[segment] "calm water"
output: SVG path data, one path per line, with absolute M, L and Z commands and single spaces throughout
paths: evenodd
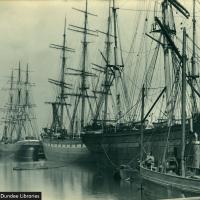
M 24 163 L 21 162 L 7 161 L 0 159 L 0 191 L 42 191 L 42 200 L 104 200 L 153 200 L 162 198 L 177 197 L 183 197 L 183 193 L 174 191 L 170 188 L 164 188 L 145 182 L 141 185 L 139 179 L 135 178 L 133 182 L 123 181 L 115 181 L 113 178 L 112 173 L 104 170 L 97 170 L 96 167 L 88 166 L 66 165 L 56 163 L 52 163 L 44 161 Z M 12 170 L 17 168 L 23 170 Z
M 128 182 L 123 181 L 121 182 L 113 180 L 112 175 L 107 172 L 98 172 L 94 167 L 88 166 L 84 166 L 68 165 L 63 167 L 63 164 L 58 164 L 46 162 L 25 163 L 1 160 L 0 161 L 0 191 L 41 191 L 42 193 L 43 200 L 86 200 L 94 200 L 99 199 L 110 200 L 114 200 L 118 199 L 123 200 L 140 200 L 140 193 L 138 189 L 140 186 L 135 182 L 131 184 Z M 45 167 L 48 165 L 49 169 L 25 170 L 13 170 L 13 168 L 18 167 L 24 169 L 31 169 Z

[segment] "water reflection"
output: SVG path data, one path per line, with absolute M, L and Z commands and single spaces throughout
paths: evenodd
M 86 166 L 68 165 L 64 166 L 60 163 L 53 163 L 44 161 L 23 163 L 19 162 L 0 160 L 0 180 L 0 190 L 3 191 L 42 191 L 43 200 L 84 200 L 98 200 L 102 199 L 109 200 L 151 200 L 169 198 L 175 198 L 187 196 L 197 196 L 193 194 L 185 194 L 184 192 L 175 190 L 170 187 L 165 187 L 141 180 L 139 176 L 134 176 L 133 182 L 125 181 L 114 181 L 112 173 L 104 169 L 100 169 L 95 166 Z
M 0 187 L 1 191 L 41 191 L 44 200 L 56 200 L 54 199 L 63 200 L 82 200 L 86 199 L 93 200 L 99 199 L 116 200 L 116 199 L 123 200 L 140 200 L 140 192 L 138 192 L 138 186 L 136 182 L 132 183 L 126 182 L 125 181 L 119 182 L 121 181 L 116 182 L 113 178 L 111 173 L 107 171 L 103 171 L 99 172 L 94 166 L 84 166 L 68 165 L 64 167 L 60 164 L 56 163 L 43 162 L 29 163 L 21 163 L 17 162 L 0 160 L 0 176 L 1 180 L 5 180 L 0 182 Z M 41 169 L 41 166 L 47 166 L 49 168 Z M 34 171 L 34 166 L 36 169 L 39 165 L 40 169 Z M 13 168 L 17 169 L 19 170 L 13 170 Z

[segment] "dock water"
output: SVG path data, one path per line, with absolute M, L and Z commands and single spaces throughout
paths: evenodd
M 174 190 L 175 189 L 169 187 L 167 188 L 149 183 L 141 180 L 139 174 L 136 173 L 133 179 L 117 180 L 113 178 L 113 173 L 100 166 L 81 164 L 70 164 L 50 162 L 45 160 L 42 160 L 34 162 L 18 162 L 8 159 L 0 159 L 0 179 L 5 181 L 0 181 L 0 187 L 2 191 L 35 191 L 42 192 L 42 196 L 43 200 L 52 200 L 56 199 L 61 200 L 69 200 L 73 199 L 80 200 L 86 200 L 90 199 L 95 200 L 101 200 L 105 199 L 112 200 L 152 200 L 175 199 L 180 200 L 184 199 L 191 200 L 198 200 L 197 194 L 183 194 L 183 192 Z

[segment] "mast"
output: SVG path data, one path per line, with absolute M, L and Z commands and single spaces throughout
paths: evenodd
M 28 67 L 29 68 L 27 63 L 26 74 L 26 79 L 25 83 L 26 87 L 25 102 L 25 105 L 28 106 L 28 102 L 29 100 L 28 101 L 29 95 L 28 86 L 29 82 L 29 78 L 28 69 L 29 71 Z
M 13 104 L 13 81 L 14 79 L 13 70 L 12 70 L 10 78 L 10 82 L 9 95 L 9 103 L 8 110 L 6 114 L 6 118 L 4 122 L 4 130 L 2 138 L 2 141 L 5 141 L 9 139 L 10 140 L 12 140 L 12 138 L 8 138 L 8 130 L 10 127 L 11 122 L 12 124 L 12 120 Z
M 19 61 L 18 72 L 18 83 L 17 81 L 18 87 L 17 89 L 18 93 L 18 105 L 20 105 L 21 101 L 21 85 L 20 87 L 21 81 L 21 66 Z
M 194 88 L 197 88 L 195 87 L 196 85 L 196 77 L 197 79 L 196 72 L 196 50 L 195 46 L 196 42 L 196 19 L 195 10 L 196 0 L 193 0 L 193 20 L 192 18 L 193 26 L 193 46 L 192 50 L 193 49 L 191 61 L 192 66 L 191 83 Z M 191 92 L 192 104 L 192 118 L 197 111 L 197 108 L 195 94 L 194 90 L 192 88 Z M 192 126 L 192 130 L 193 132 L 193 128 Z M 192 125 L 193 127 L 193 124 Z
M 36 131 L 37 126 L 35 122 L 32 120 L 35 120 L 34 112 L 33 109 L 34 105 L 32 104 L 31 97 L 31 93 L 30 88 L 35 85 L 34 84 L 30 82 L 29 67 L 28 63 L 26 66 L 25 77 L 24 88 L 23 92 L 25 96 L 25 99 L 22 105 L 22 128 L 24 131 L 25 136 L 33 136 L 36 138 L 38 138 Z M 34 129 L 33 127 L 34 124 Z
M 55 102 L 48 102 L 46 103 L 52 104 L 53 116 L 52 125 L 50 126 L 54 129 L 55 129 L 59 128 L 62 132 L 64 128 L 63 125 L 64 111 L 64 107 L 66 107 L 68 116 L 70 118 L 67 105 L 71 105 L 65 102 L 66 95 L 65 92 L 65 88 L 70 89 L 71 89 L 71 84 L 65 83 L 65 77 L 66 57 L 66 53 L 64 52 L 72 52 L 76 51 L 72 48 L 66 46 L 66 18 L 65 16 L 64 26 L 63 37 L 63 41 L 62 45 L 52 44 L 50 44 L 50 47 L 56 49 L 61 50 L 62 56 L 60 76 L 59 80 L 49 79 L 49 82 L 59 87 L 59 95 L 56 100 Z
M 167 116 L 168 120 L 170 120 L 170 112 L 171 108 L 170 97 L 171 79 L 170 74 L 169 54 L 169 48 L 170 48 L 166 38 L 164 34 L 163 36 L 163 41 L 164 59 L 164 64 L 165 76 L 166 94 L 166 98 L 167 108 L 166 106 Z M 170 31 L 169 21 L 168 16 L 168 1 L 166 0 L 164 0 L 162 4 L 163 23 L 169 30 Z
M 29 104 L 29 87 L 28 89 L 29 85 L 28 86 L 29 82 L 29 75 L 28 68 L 28 64 L 27 64 L 26 68 L 26 72 L 25 87 L 25 103 L 23 108 L 24 110 L 24 117 L 23 121 L 24 119 L 24 125 L 23 123 L 25 134 L 26 134 L 26 129 L 27 131 L 28 127 L 26 123 L 27 117 L 29 116 L 27 116 L 29 111 L 28 109 L 30 105 Z M 30 133 L 28 130 L 27 132 Z
M 115 6 L 115 0 L 113 0 L 113 7 L 112 9 L 113 13 L 114 29 L 114 63 L 115 69 L 117 69 L 118 69 L 117 56 L 117 50 L 118 46 L 117 41 L 117 20 L 116 22 L 117 14 L 116 12 L 117 8 Z M 119 73 L 117 70 L 115 72 L 116 80 L 115 78 L 116 90 L 116 98 L 117 110 L 117 114 L 116 119 L 120 119 L 121 117 L 121 101 L 118 86 L 119 88 Z
M 186 114 L 186 64 L 187 60 L 186 49 L 186 30 L 184 26 L 183 33 L 183 46 L 182 65 L 182 101 L 181 99 L 182 107 L 182 142 L 181 159 L 181 174 L 184 178 L 185 174 L 185 158 L 184 160 L 185 154 L 185 138 Z
M 21 111 L 21 65 L 19 60 L 18 73 L 17 89 L 18 96 L 16 108 L 18 113 L 17 114 L 17 125 L 18 123 L 17 128 L 17 140 L 19 140 L 21 136 L 21 132 L 22 118 L 20 111 Z
M 143 139 L 144 125 L 143 127 L 144 119 L 144 104 L 145 92 L 145 88 L 143 84 L 142 91 L 142 97 L 141 112 L 141 131 L 140 146 L 140 162 L 142 162 L 143 158 Z
M 106 55 L 107 63 L 105 71 L 105 80 L 104 85 L 106 90 L 105 91 L 105 97 L 104 110 L 103 123 L 103 127 L 107 126 L 106 125 L 107 116 L 108 100 L 108 94 L 110 86 L 108 78 L 109 74 L 109 70 L 108 67 L 110 63 L 110 48 L 111 44 L 110 39 L 110 29 L 111 17 L 110 8 L 111 4 L 111 0 L 109 0 L 109 11 L 108 22 L 107 33 L 106 50 Z
M 10 134 L 10 138 L 9 139 L 11 143 L 12 141 L 12 134 L 13 128 L 11 126 L 13 118 L 14 120 L 13 105 L 13 90 L 14 76 L 13 69 L 11 75 L 10 91 L 10 95 L 9 93 L 10 97 L 10 101 L 9 112 L 8 110 L 9 114 L 8 113 L 9 117 L 8 121 L 9 127 L 6 126 L 6 129 L 5 130 L 7 135 L 8 127 L 9 128 L 11 132 Z
M 64 80 L 65 74 L 65 66 L 66 60 L 65 53 L 66 33 L 66 16 L 65 19 L 64 26 L 63 41 L 62 56 L 62 60 L 61 75 L 61 87 L 60 102 L 61 100 L 60 104 L 61 102 L 60 109 L 60 127 L 62 130 L 63 126 L 63 112 L 65 100 L 64 95 L 64 88 L 65 78 Z
M 85 14 L 84 23 L 83 46 L 83 59 L 82 68 L 81 85 L 81 105 L 82 103 L 81 108 L 81 131 L 83 130 L 84 124 L 85 105 L 86 86 L 86 79 L 85 75 L 86 67 L 86 63 L 87 47 L 87 30 L 88 14 L 88 0 L 86 0 Z
M 10 92 L 9 96 L 10 100 L 10 104 L 9 108 L 10 108 L 9 112 L 12 112 L 13 106 L 13 84 L 14 78 L 13 71 L 12 69 L 11 75 L 11 79 L 10 88 Z
M 81 118 L 80 123 L 81 129 L 80 131 L 82 132 L 84 127 L 85 121 L 85 108 L 86 100 L 87 98 L 90 108 L 91 112 L 92 110 L 91 105 L 89 99 L 90 98 L 95 98 L 95 96 L 89 96 L 87 92 L 87 91 L 89 88 L 86 84 L 86 77 L 89 76 L 95 76 L 95 74 L 91 73 L 86 71 L 86 61 L 88 48 L 88 44 L 87 35 L 93 36 L 97 36 L 96 34 L 96 30 L 94 30 L 88 29 L 88 15 L 93 16 L 98 16 L 94 14 L 89 12 L 88 11 L 88 0 L 86 0 L 85 5 L 85 10 L 81 10 L 76 8 L 73 8 L 73 9 L 82 13 L 84 13 L 84 25 L 83 27 L 72 25 L 68 25 L 70 26 L 69 30 L 84 34 L 83 35 L 82 48 L 82 59 L 81 68 L 80 70 L 69 68 L 71 70 L 75 72 L 76 73 L 68 73 L 66 74 L 77 75 L 81 77 L 80 89 L 80 93 L 78 94 L 66 94 L 69 95 L 77 97 L 74 109 L 72 116 L 71 123 L 71 128 L 69 129 L 73 130 L 74 123 L 75 119 L 75 116 L 80 99 L 81 99 Z

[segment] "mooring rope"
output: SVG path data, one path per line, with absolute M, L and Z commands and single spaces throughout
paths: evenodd
M 107 158 L 113 167 L 115 167 L 115 169 L 119 169 L 119 165 L 115 164 L 111 159 L 105 149 L 103 145 L 101 145 L 102 148 Z M 134 158 L 133 158 L 127 163 L 123 165 L 127 165 L 130 166 L 131 162 L 132 164 L 135 159 L 136 158 Z
M 101 146 L 107 158 L 113 167 L 114 166 L 117 170 L 119 167 L 119 166 L 114 163 L 110 158 L 105 149 L 102 144 Z

